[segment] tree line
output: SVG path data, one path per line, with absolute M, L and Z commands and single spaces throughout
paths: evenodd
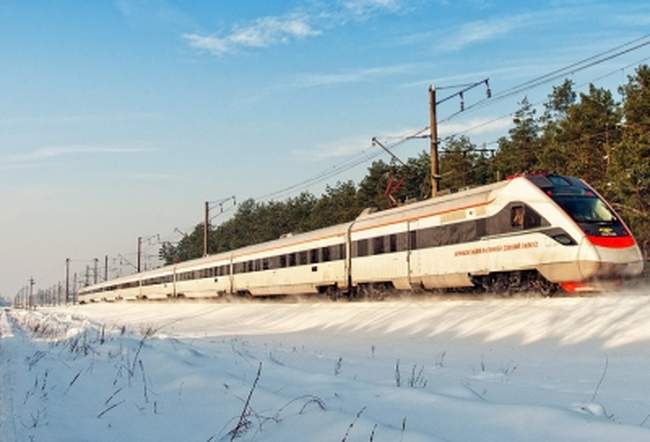
M 466 136 L 449 137 L 441 143 L 440 164 L 440 188 L 449 191 L 490 183 L 517 173 L 537 171 L 549 171 L 583 178 L 598 190 L 619 212 L 646 249 L 650 246 L 650 67 L 641 64 L 618 90 L 621 100 L 617 102 L 612 91 L 591 84 L 586 92 L 577 93 L 573 82 L 569 79 L 551 89 L 541 113 L 524 98 L 513 118 L 513 124 L 507 135 L 498 139 L 493 154 L 480 148 Z M 358 184 L 348 180 L 329 187 L 319 196 L 306 192 L 284 200 L 263 202 L 250 199 L 239 204 L 233 217 L 209 230 L 209 253 L 218 253 L 278 238 L 285 233 L 299 233 L 353 220 L 367 207 L 383 210 L 395 205 L 430 197 L 430 158 L 428 152 L 423 152 L 405 163 L 374 161 Z M 203 225 L 199 224 L 176 244 L 168 242 L 162 244 L 158 255 L 168 264 L 201 257 L 203 249 Z

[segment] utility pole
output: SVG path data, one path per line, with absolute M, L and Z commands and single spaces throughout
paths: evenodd
M 140 273 L 141 271 L 141 259 L 142 241 L 142 237 L 138 237 L 137 244 L 137 272 Z
M 207 256 L 208 254 L 208 245 L 209 223 L 209 209 L 210 211 L 209 202 L 205 200 L 204 211 L 204 219 L 203 246 L 203 256 Z
M 98 282 L 98 262 L 99 262 L 98 258 L 94 258 L 94 284 L 97 284 Z
M 104 264 L 104 282 L 108 281 L 108 273 L 109 269 L 108 264 L 109 259 L 108 255 L 105 255 Z
M 70 301 L 73 305 L 75 302 L 77 287 L 77 273 L 75 272 L 73 276 L 73 290 L 71 298 L 69 301 L 69 303 Z
M 439 172 L 438 149 L 438 141 L 437 120 L 436 109 L 437 105 L 436 100 L 436 90 L 434 86 L 430 84 L 429 89 L 430 137 L 430 150 L 431 172 L 431 197 L 434 198 L 437 196 L 440 176 Z
M 29 301 L 28 299 L 29 308 L 31 309 L 33 305 L 33 290 L 35 283 L 34 279 L 32 276 L 29 281 Z
M 65 301 L 66 305 L 69 301 L 70 295 L 70 279 L 69 281 L 70 273 L 70 258 L 66 258 L 65 265 Z
M 429 86 L 430 131 L 430 147 L 431 169 L 431 182 L 432 190 L 431 197 L 434 198 L 438 193 L 440 181 L 439 158 L 438 154 L 439 150 L 439 144 L 437 122 L 437 105 L 441 104 L 455 97 L 459 97 L 460 101 L 460 108 L 459 112 L 465 111 L 465 93 L 481 85 L 485 85 L 487 98 L 491 98 L 491 91 L 488 78 L 476 82 L 447 88 L 453 88 L 462 87 L 461 90 L 439 100 L 436 99 L 436 89 L 434 85 Z
M 86 265 L 85 273 L 84 286 L 85 287 L 89 286 L 90 274 L 90 266 L 88 265 Z

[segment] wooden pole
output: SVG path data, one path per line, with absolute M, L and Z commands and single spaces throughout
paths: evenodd
M 209 202 L 207 201 L 205 202 L 204 211 L 203 242 L 203 256 L 208 256 L 208 246 L 209 224 Z
M 430 123 L 430 148 L 431 170 L 431 196 L 433 199 L 437 195 L 439 188 L 439 169 L 438 146 L 438 135 L 436 109 L 436 91 L 434 86 L 430 84 L 429 91 Z
M 66 258 L 65 265 L 65 303 L 67 304 L 70 300 L 70 258 Z
M 137 242 L 137 272 L 140 273 L 141 271 L 141 257 L 142 241 L 142 237 L 138 237 Z

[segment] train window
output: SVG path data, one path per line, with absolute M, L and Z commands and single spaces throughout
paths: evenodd
M 559 176 L 551 175 L 547 177 L 551 182 L 552 182 L 554 186 L 570 186 L 571 184 L 570 182 L 563 177 Z
M 413 250 L 417 249 L 417 231 L 409 231 L 408 233 L 409 237 L 409 241 L 408 242 L 409 246 L 409 250 Z
M 294 253 L 292 253 L 287 255 L 288 259 L 288 266 L 290 266 L 291 267 L 296 265 L 296 254 Z
M 519 229 L 523 228 L 524 226 L 525 211 L 523 206 L 513 206 L 511 209 L 511 227 Z
M 390 235 L 389 236 L 389 250 L 391 253 L 397 251 L 397 236 L 396 234 L 392 234 Z
M 263 260 L 262 258 L 262 270 L 268 270 L 269 268 L 269 260 L 268 258 L 264 258 Z
M 366 239 L 357 241 L 357 256 L 361 257 L 369 255 L 368 254 L 368 241 L 369 240 Z
M 308 263 L 307 261 L 308 255 L 307 251 L 304 251 L 299 253 L 299 263 L 300 265 L 304 265 Z
M 345 259 L 346 257 L 346 245 L 344 244 L 340 244 L 339 247 L 339 259 Z
M 524 218 L 524 228 L 529 229 L 536 228 L 541 226 L 541 216 L 535 211 L 529 208 L 526 208 Z
M 383 236 L 379 237 L 373 238 L 373 255 L 382 254 L 384 253 L 384 237 Z
M 331 260 L 330 255 L 330 248 L 328 247 L 323 247 L 321 250 L 322 262 L 328 262 Z
M 313 249 L 311 250 L 310 251 L 310 263 L 318 263 L 319 261 L 319 253 L 318 249 Z
M 279 260 L 279 264 L 280 268 L 285 268 L 287 265 L 287 260 L 285 255 L 280 255 Z

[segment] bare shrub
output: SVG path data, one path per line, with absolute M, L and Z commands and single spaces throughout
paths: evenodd
M 347 428 L 346 432 L 341 440 L 341 442 L 345 442 L 347 441 L 351 431 L 356 423 L 360 417 L 365 411 L 367 407 L 365 406 L 364 406 L 357 412 L 354 418 Z
M 425 388 L 429 381 L 423 376 L 424 365 L 417 369 L 417 363 L 412 368 L 410 376 L 408 380 L 408 386 L 412 388 Z
M 334 375 L 337 376 L 341 373 L 342 365 L 342 361 L 343 361 L 342 357 L 339 357 L 336 362 L 334 370 Z
M 396 362 L 394 374 L 395 379 L 395 383 L 397 387 L 401 387 L 401 378 L 400 367 L 400 363 L 399 358 Z

